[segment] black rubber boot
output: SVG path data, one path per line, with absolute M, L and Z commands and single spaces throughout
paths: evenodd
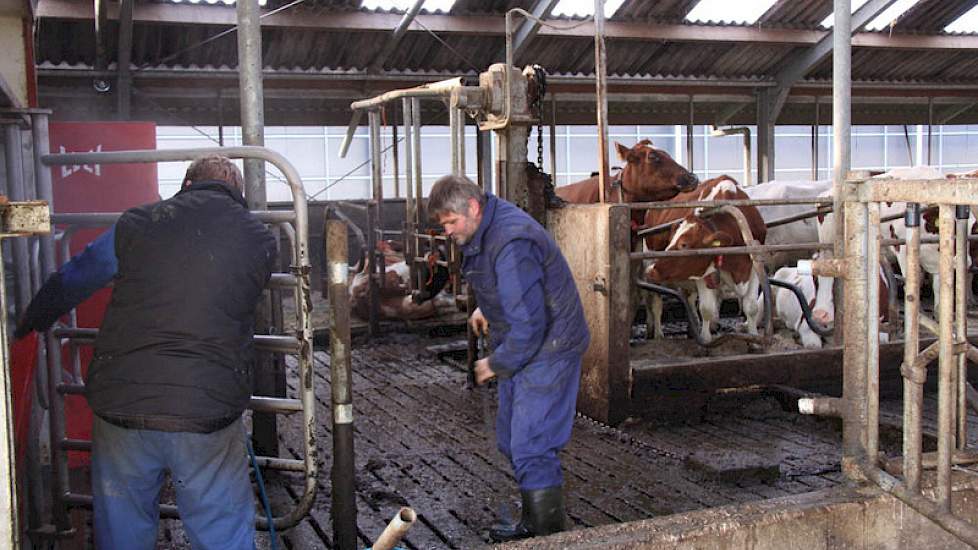
M 535 490 L 525 490 L 521 492 L 523 507 L 520 521 L 515 524 L 506 524 L 494 525 L 490 530 L 490 537 L 496 542 L 504 542 L 539 536 L 543 536 L 559 532 L 564 530 L 564 510 L 563 493 L 561 485 L 548 488 Z

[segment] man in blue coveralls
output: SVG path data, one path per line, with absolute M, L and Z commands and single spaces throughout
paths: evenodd
M 237 167 L 227 158 L 211 154 L 191 163 L 180 191 L 171 199 L 127 210 L 115 225 L 49 278 L 31 302 L 14 336 L 46 330 L 62 315 L 114 279 L 113 296 L 105 314 L 86 381 L 86 395 L 93 412 L 92 472 L 95 544 L 101 550 L 151 550 L 156 547 L 160 491 L 166 470 L 170 472 L 181 517 L 193 549 L 254 550 L 255 510 L 249 474 L 242 413 L 249 401 L 254 360 L 253 329 L 256 307 L 273 268 L 277 253 L 273 235 L 250 213 L 242 194 L 242 176 Z
M 476 295 L 478 306 L 469 322 L 477 332 L 488 332 L 492 354 L 475 362 L 475 375 L 478 385 L 498 377 L 499 408 L 496 421 L 497 446 L 512 464 L 521 492 L 523 507 L 520 521 L 510 525 L 498 525 L 490 529 L 490 536 L 498 542 L 554 533 L 564 529 L 563 477 L 558 454 L 570 438 L 576 406 L 582 356 L 589 343 L 589 333 L 572 273 L 554 240 L 534 219 L 511 203 L 486 193 L 464 176 L 442 176 L 433 186 L 428 203 L 428 214 L 445 228 L 445 233 L 462 247 L 464 276 Z

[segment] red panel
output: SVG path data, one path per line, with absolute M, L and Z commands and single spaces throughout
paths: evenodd
M 11 389 L 13 404 L 14 430 L 17 460 L 22 462 L 26 448 L 26 438 L 29 431 L 31 405 L 32 407 L 34 370 L 37 361 L 38 339 L 36 333 L 31 333 L 29 336 L 14 342 L 11 346 Z
M 156 163 L 145 164 L 115 164 L 60 166 L 52 168 L 54 203 L 55 212 L 120 212 L 132 207 L 159 201 Z M 156 149 L 156 124 L 149 122 L 52 122 L 49 127 L 51 152 L 56 153 Z M 87 440 L 91 438 L 92 414 L 82 396 L 67 396 L 65 402 L 67 438 Z M 111 290 L 105 289 L 98 292 L 78 307 L 78 326 L 98 328 L 111 296 Z M 104 231 L 104 229 L 79 230 L 72 239 L 70 248 L 72 256 L 83 249 L 85 245 Z M 69 466 L 74 468 L 88 464 L 88 453 L 69 452 Z M 83 376 L 92 357 L 92 348 L 87 346 L 80 349 Z M 65 345 L 63 352 L 66 377 L 70 371 L 70 349 Z

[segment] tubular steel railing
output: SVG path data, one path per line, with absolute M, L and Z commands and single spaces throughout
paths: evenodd
M 844 386 L 842 399 L 818 399 L 808 402 L 806 408 L 827 410 L 832 403 L 843 419 L 843 471 L 851 480 L 869 480 L 973 547 L 978 547 L 978 527 L 954 515 L 951 510 L 952 465 L 975 461 L 967 445 L 966 409 L 968 394 L 974 392 L 966 380 L 965 361 L 978 361 L 978 350 L 967 341 L 966 290 L 968 209 L 960 206 L 978 206 L 978 179 L 936 180 L 870 180 L 868 173 L 852 172 L 844 186 L 846 255 L 842 262 L 814 262 L 816 274 L 845 278 Z M 906 222 L 907 268 L 905 275 L 905 333 L 902 372 L 904 379 L 903 451 L 902 464 L 890 463 L 891 474 L 879 466 L 879 348 L 877 307 L 880 289 L 877 268 L 881 240 L 879 233 L 880 203 L 908 203 Z M 920 312 L 920 203 L 939 206 L 939 284 L 936 290 L 938 321 L 930 320 Z M 938 384 L 937 455 L 922 453 L 923 390 L 928 362 L 938 358 Z M 927 498 L 922 492 L 922 469 L 936 467 L 935 499 Z M 920 326 L 937 334 L 935 345 L 919 350 Z
M 260 514 L 256 520 L 257 528 L 266 529 L 273 523 L 277 530 L 294 526 L 308 513 L 314 502 L 318 478 L 313 360 L 313 336 L 311 320 L 310 271 L 308 240 L 308 214 L 305 193 L 297 171 L 283 156 L 264 147 L 242 147 L 59 154 L 47 154 L 47 149 L 38 152 L 45 169 L 38 171 L 39 196 L 45 185 L 50 191 L 51 179 L 47 167 L 59 165 L 189 161 L 206 154 L 217 154 L 230 158 L 258 159 L 274 164 L 285 176 L 293 195 L 294 211 L 254 211 L 254 215 L 264 223 L 283 225 L 291 247 L 291 273 L 273 273 L 268 289 L 293 289 L 297 326 L 296 336 L 255 335 L 255 349 L 297 356 L 299 365 L 299 397 L 295 399 L 252 396 L 249 409 L 284 414 L 302 413 L 304 456 L 302 460 L 283 459 L 276 457 L 256 457 L 257 466 L 304 473 L 304 492 L 293 509 L 287 514 L 272 518 Z M 73 383 L 62 382 L 61 338 L 66 338 L 74 346 L 93 343 L 98 330 L 77 328 L 72 317 L 72 326 L 55 328 L 46 334 L 49 381 L 48 396 L 51 404 L 50 429 L 52 462 L 55 470 L 52 482 L 55 502 L 54 519 L 58 530 L 65 532 L 70 529 L 66 506 L 91 504 L 91 496 L 68 492 L 67 450 L 90 450 L 91 442 L 66 439 L 64 429 L 64 395 L 84 393 L 77 367 L 73 369 Z M 112 225 L 121 213 L 72 213 L 53 215 L 53 222 L 74 228 Z M 161 513 L 165 516 L 177 516 L 176 507 L 162 506 Z M 45 276 L 54 270 L 53 261 L 44 264 Z M 66 251 L 71 230 L 60 244 Z

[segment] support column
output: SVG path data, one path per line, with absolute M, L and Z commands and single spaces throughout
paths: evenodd
M 771 116 L 772 99 L 770 90 L 759 90 L 757 96 L 757 184 L 773 180 L 775 175 L 775 153 L 774 148 L 775 122 Z
M 260 14 L 258 0 L 239 0 L 237 4 L 240 113 L 243 145 L 264 146 L 264 128 Z M 272 354 L 259 353 L 254 378 L 254 394 L 281 397 L 285 394 L 284 363 Z M 267 208 L 264 162 L 257 159 L 244 159 L 245 196 L 251 210 L 263 210 Z M 253 422 L 253 434 L 255 450 L 261 455 L 278 456 L 278 445 L 276 419 L 274 414 L 255 412 Z M 256 312 L 256 333 L 268 334 L 272 323 L 273 297 L 267 294 Z

